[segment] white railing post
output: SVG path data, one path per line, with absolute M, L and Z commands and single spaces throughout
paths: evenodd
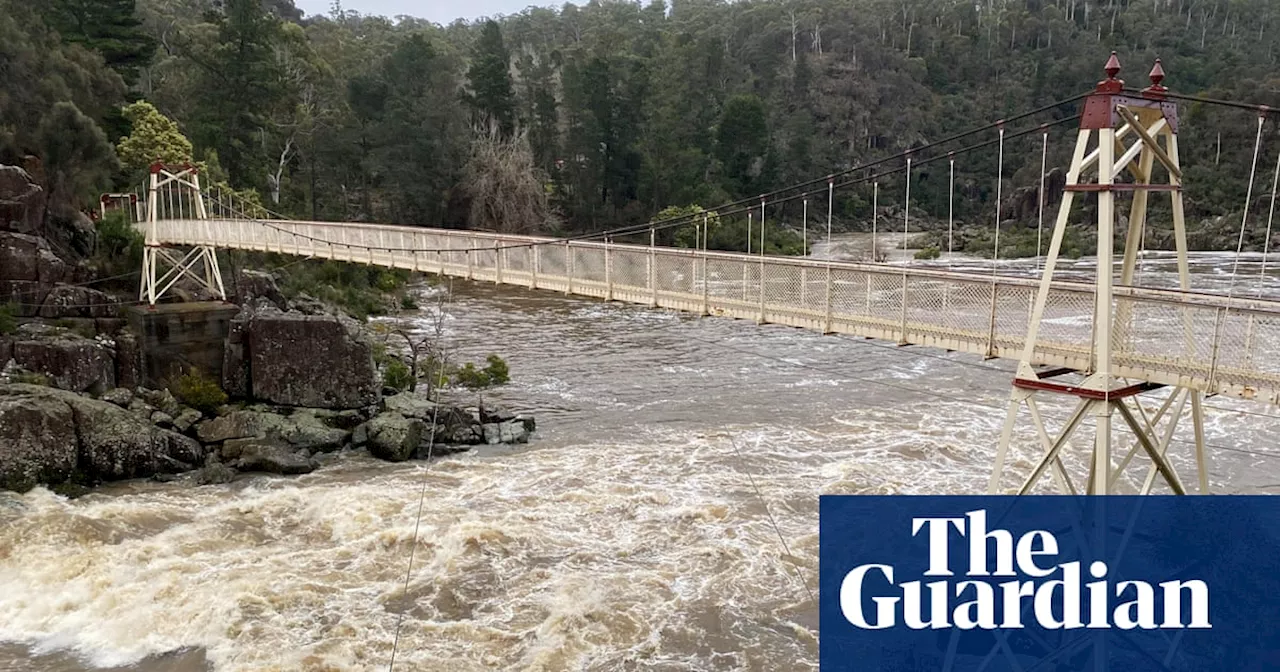
M 900 320 L 901 324 L 900 329 L 900 344 L 904 345 L 908 344 L 907 333 L 907 321 L 909 300 L 908 293 L 908 276 L 904 270 L 902 277 L 902 281 L 903 285 L 902 290 L 901 311 Z
M 656 233 L 655 229 L 651 228 L 650 233 L 650 241 L 648 263 L 648 281 L 651 294 L 650 303 L 650 308 L 658 306 L 658 295 L 656 272 Z
M 604 242 L 605 248 L 605 257 L 606 301 L 613 301 L 613 280 L 612 271 L 613 263 L 612 258 L 613 254 L 610 237 L 606 237 Z
M 567 276 L 566 291 L 566 295 L 572 294 L 573 290 L 574 261 L 572 248 L 569 240 L 565 240 L 566 267 Z
M 833 321 L 832 292 L 832 269 L 829 261 L 826 269 L 825 296 L 825 320 L 824 333 L 833 333 L 832 326 Z
M 494 284 L 501 284 L 503 280 L 502 275 L 502 260 L 504 251 L 501 245 L 501 238 L 494 238 L 495 265 Z

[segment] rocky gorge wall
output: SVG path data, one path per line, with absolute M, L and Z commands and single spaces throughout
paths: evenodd
M 158 340 L 157 334 L 185 324 L 158 314 L 123 319 L 124 302 L 82 285 L 94 279 L 83 253 L 93 249 L 93 227 L 48 228 L 42 191 L 20 167 L 0 166 L 0 306 L 9 306 L 19 321 L 8 333 L 0 331 L 0 488 L 24 491 L 41 484 L 62 488 L 66 493 L 111 480 L 151 477 L 197 483 L 227 482 L 241 472 L 304 474 L 317 468 L 325 456 L 346 450 L 365 450 L 385 460 L 398 461 L 463 450 L 484 443 L 524 443 L 535 428 L 533 419 L 499 411 L 477 411 L 437 404 L 426 397 L 385 390 L 373 354 L 374 342 L 363 325 L 307 297 L 291 303 L 282 296 L 271 274 L 242 270 L 235 281 L 239 309 L 229 304 L 213 313 L 234 313 L 227 328 L 210 340 L 208 332 L 185 343 L 181 334 Z M 221 366 L 210 367 L 233 402 L 202 411 L 182 403 L 169 391 L 152 389 L 172 382 L 211 357 Z M 200 322 L 228 323 L 226 316 Z M 185 313 L 181 304 L 170 312 Z

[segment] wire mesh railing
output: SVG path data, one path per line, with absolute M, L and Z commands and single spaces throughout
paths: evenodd
M 370 224 L 218 218 L 157 221 L 156 237 L 164 243 L 262 251 L 377 265 L 771 323 L 1013 359 L 1021 357 L 1038 283 L 1035 279 L 970 274 L 924 268 L 836 262 L 624 244 Z M 1151 289 L 1117 288 L 1113 337 L 1113 374 L 1137 380 L 1183 385 L 1208 392 L 1280 402 L 1280 302 Z M 1084 371 L 1092 370 L 1093 285 L 1055 282 L 1049 293 L 1032 362 Z

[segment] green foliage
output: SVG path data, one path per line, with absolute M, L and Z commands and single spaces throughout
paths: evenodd
M 731 98 L 726 102 L 716 133 L 716 155 L 722 166 L 728 187 L 738 193 L 748 193 L 765 183 L 764 167 L 769 138 L 764 103 L 757 97 L 748 93 Z
M 472 61 L 467 73 L 471 91 L 468 101 L 477 116 L 477 126 L 484 127 L 491 123 L 496 124 L 504 135 L 509 135 L 514 131 L 515 99 L 510 71 L 510 55 L 504 44 L 501 30 L 497 22 L 489 20 L 484 22 L 480 30 L 480 35 L 472 51 Z
M 91 261 L 94 267 L 107 276 L 115 276 L 137 271 L 141 266 L 145 240 L 143 235 L 130 221 L 127 213 L 118 210 L 110 212 L 96 223 L 97 234 L 97 247 Z
M 11 303 L 0 304 L 0 335 L 8 335 L 14 333 L 18 327 L 16 317 L 18 313 L 18 305 Z
M 0 100 L 0 162 L 19 163 L 23 155 L 35 151 L 43 152 L 45 142 L 54 138 L 41 137 L 42 123 L 51 116 L 56 102 L 67 102 L 96 122 L 102 122 L 116 110 L 125 90 L 120 76 L 106 67 L 100 59 L 80 45 L 66 42 L 45 24 L 37 11 L 47 3 L 9 1 L 0 3 L 0 61 L 3 65 L 5 85 Z M 104 162 L 103 169 L 110 169 L 109 160 Z
M 327 260 L 309 260 L 299 264 L 296 258 L 267 255 L 236 253 L 237 265 L 253 268 L 268 268 L 279 267 L 280 289 L 286 298 L 293 299 L 305 294 L 339 307 L 358 319 L 387 314 L 403 301 L 411 275 L 409 271 Z
M 508 365 L 502 358 L 495 354 L 489 354 L 486 359 L 486 366 L 480 368 L 469 362 L 454 372 L 453 377 L 453 383 L 472 390 L 482 389 L 508 383 L 510 378 Z
M 928 246 L 915 252 L 914 258 L 918 260 L 928 260 L 937 259 L 942 255 L 938 246 Z
M 412 383 L 412 373 L 409 367 L 397 358 L 389 358 L 383 368 L 383 385 L 402 391 L 410 388 Z
M 40 124 L 38 134 L 49 182 L 51 200 L 57 202 L 91 202 L 100 190 L 109 184 L 110 177 L 118 165 L 114 150 L 101 127 L 69 101 L 54 103 L 52 110 Z
M 158 41 L 143 29 L 141 21 L 135 16 L 135 0 L 48 0 L 37 4 L 42 8 L 45 21 L 60 34 L 65 41 L 80 45 L 101 55 L 107 66 L 119 73 L 130 86 L 137 81 L 139 70 L 151 63 Z
M 221 388 L 218 382 L 198 369 L 194 368 L 178 377 L 171 387 L 171 391 L 180 402 L 209 415 L 216 413 L 217 409 L 228 402 L 228 396 Z
M 173 164 L 193 163 L 194 153 L 192 143 L 180 131 L 176 122 L 162 114 L 148 101 L 137 101 L 123 108 L 123 115 L 131 124 L 130 134 L 120 139 L 116 149 L 126 173 L 141 175 L 155 161 Z

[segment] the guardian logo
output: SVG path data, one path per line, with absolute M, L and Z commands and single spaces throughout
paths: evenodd
M 1079 561 L 1058 563 L 1059 541 L 1051 532 L 1034 529 L 1016 539 L 1008 529 L 988 530 L 986 510 L 975 510 L 955 518 L 912 517 L 911 536 L 927 535 L 929 551 L 927 577 L 943 577 L 935 581 L 895 583 L 895 567 L 887 564 L 864 564 L 848 572 L 840 583 L 839 605 L 844 618 L 857 629 L 878 630 L 904 626 L 914 630 L 952 628 L 989 630 L 1024 627 L 1024 616 L 1035 620 L 1027 625 L 1050 629 L 1210 629 L 1208 585 L 1202 580 L 1169 580 L 1155 584 L 1138 580 L 1109 581 L 1107 563 L 1096 560 L 1083 570 Z M 966 580 L 957 580 L 950 556 L 952 541 L 968 545 Z M 1084 581 L 1085 571 L 1092 580 Z

